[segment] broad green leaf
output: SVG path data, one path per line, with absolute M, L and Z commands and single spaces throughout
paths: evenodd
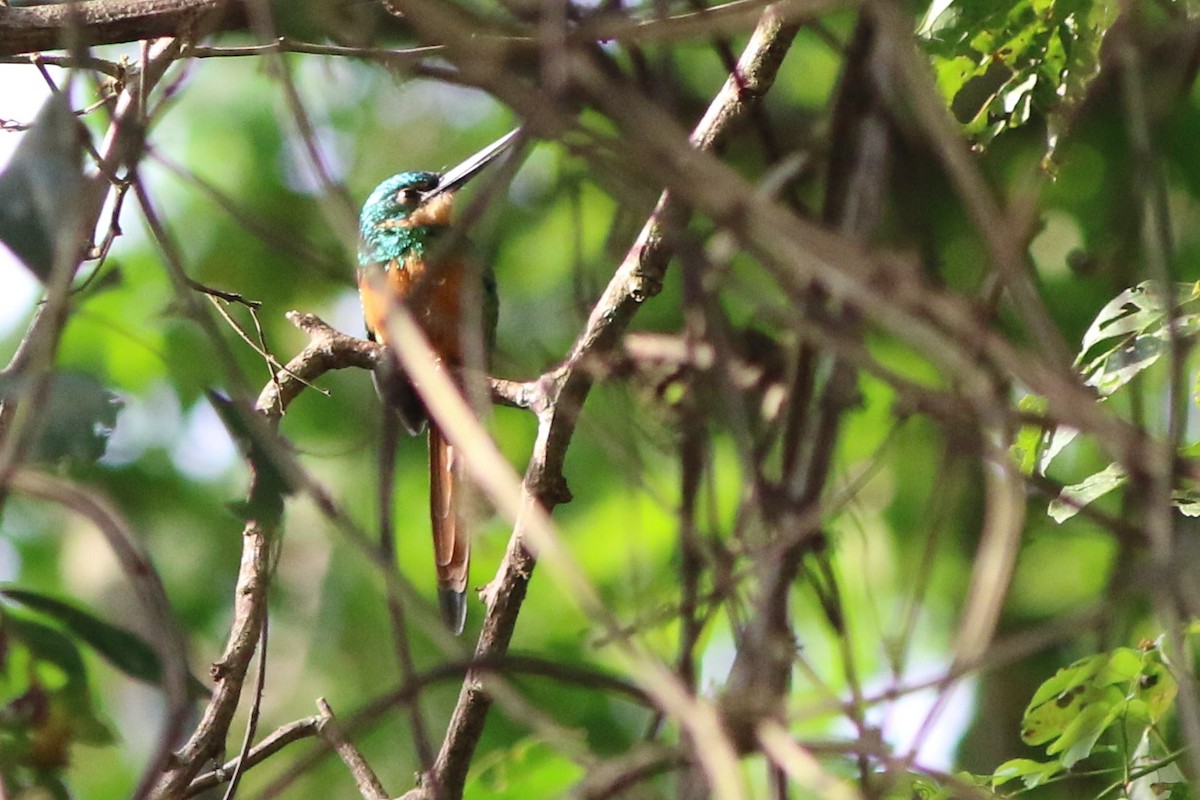
M 82 169 L 83 129 L 74 116 L 67 100 L 61 93 L 55 92 L 45 103 L 31 126 L 23 135 L 6 169 L 0 175 L 0 240 L 44 283 L 49 278 L 58 248 L 71 245 L 79 219 L 81 195 L 85 185 Z
M 1103 733 L 1117 723 L 1139 724 L 1147 728 L 1156 724 L 1173 704 L 1177 687 L 1156 646 L 1143 650 L 1121 648 L 1084 659 L 1060 671 L 1039 688 L 1026 711 L 1022 725 L 1022 739 L 1031 745 L 1047 744 L 1047 755 L 1059 754 L 1059 762 L 1068 769 L 1095 751 Z
M 1145 651 L 1142 656 L 1142 667 L 1134 688 L 1135 696 L 1145 703 L 1149 724 L 1157 724 L 1174 704 L 1178 689 L 1176 681 L 1163 659 L 1161 648 L 1156 646 Z
M 1033 788 L 1043 783 L 1063 769 L 1062 765 L 1059 761 L 1039 762 L 1031 759 L 1017 758 L 1005 762 L 995 769 L 992 775 L 991 786 L 996 788 L 1012 780 L 1020 778 L 1026 788 Z
M 1053 520 L 1060 524 L 1073 517 L 1084 507 L 1124 484 L 1128 477 L 1121 465 L 1113 463 L 1101 471 L 1092 475 L 1080 482 L 1063 488 L 1059 497 L 1050 503 L 1048 513 Z
M 1048 434 L 1037 467 L 1039 474 L 1045 474 L 1054 458 L 1058 456 L 1078 435 L 1078 429 L 1065 426 L 1058 426 Z
M 1156 363 L 1167 349 L 1166 331 L 1161 329 L 1152 333 L 1133 337 L 1106 355 L 1096 363 L 1094 370 L 1088 370 L 1086 384 L 1095 388 L 1102 398 L 1111 395 L 1143 371 Z
M 139 637 L 129 631 L 111 624 L 82 609 L 52 597 L 27 590 L 0 584 L 0 595 L 24 606 L 53 618 L 95 650 L 115 667 L 131 677 L 153 684 L 160 684 L 162 679 L 161 661 L 151 647 Z
M 569 788 L 584 776 L 585 772 L 581 766 L 566 758 L 553 747 L 541 740 L 530 738 L 518 742 L 509 749 L 496 751 L 476 761 L 469 773 L 465 796 L 484 796 L 498 800 L 520 800 L 531 797 L 559 797 L 569 795 Z
M 3 647 L 3 657 L 0 661 L 0 708 L 6 705 L 27 692 L 32 684 L 33 675 L 33 657 L 28 645 L 5 633 L 5 616 L 0 612 L 0 643 Z
M 951 2 L 919 28 L 935 66 L 938 89 L 964 125 L 964 131 L 984 145 L 1001 132 L 1024 125 L 1036 116 L 1045 118 L 1053 135 L 1061 127 L 1067 111 L 1083 97 L 1087 84 L 1095 74 L 1101 42 L 1116 17 L 1115 4 L 1063 2 L 1052 0 L 1005 2 L 999 0 Z M 982 87 L 976 82 L 989 70 L 994 80 L 1003 69 L 1004 79 Z
M 16 641 L 26 646 L 32 658 L 27 661 L 30 684 L 26 692 L 39 692 L 45 695 L 51 710 L 59 719 L 58 725 L 65 726 L 68 739 L 99 744 L 110 742 L 113 736 L 105 723 L 96 716 L 89 689 L 86 668 L 78 647 L 72 639 L 54 627 L 43 622 L 23 609 L 0 606 L 0 626 L 9 642 Z
M 1169 791 L 1163 800 L 1192 800 L 1193 794 L 1191 787 L 1191 782 L 1187 780 L 1178 780 L 1169 783 Z M 1156 789 L 1161 783 L 1156 785 Z
M 1061 734 L 1046 750 L 1047 755 L 1062 753 L 1060 760 L 1063 766 L 1068 769 L 1081 760 L 1090 755 L 1098 739 L 1112 722 L 1114 707 L 1122 700 L 1119 691 L 1109 688 L 1081 707 L 1064 728 Z
M 1063 734 L 1070 721 L 1086 706 L 1098 700 L 1101 692 L 1107 687 L 1129 681 L 1141 671 L 1141 659 L 1138 653 L 1128 648 L 1120 648 L 1110 653 L 1103 653 L 1080 660 L 1060 670 L 1040 686 L 1027 707 L 1022 725 L 1022 740 L 1031 745 L 1043 744 Z
M 1148 281 L 1122 291 L 1100 310 L 1084 335 L 1081 344 L 1080 359 L 1099 342 L 1116 337 L 1145 331 L 1151 326 L 1162 322 L 1165 316 L 1167 301 L 1157 282 Z M 1177 301 L 1190 298 L 1195 284 L 1176 284 Z
M 87 678 L 85 666 L 76 643 L 62 632 L 27 613 L 8 606 L 2 610 L 5 633 L 23 643 L 34 657 L 31 663 L 32 678 L 37 678 L 39 661 L 55 665 L 59 674 L 66 678 L 56 689 L 71 684 L 85 687 Z

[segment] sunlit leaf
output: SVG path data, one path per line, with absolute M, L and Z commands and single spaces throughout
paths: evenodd
M 1078 436 L 1079 430 L 1068 426 L 1058 426 L 1048 434 L 1038 466 L 1038 471 L 1043 474 L 1048 470 L 1053 459 L 1057 456 Z
M 1080 510 L 1104 495 L 1123 485 L 1129 477 L 1119 464 L 1113 463 L 1101 471 L 1092 475 L 1080 482 L 1063 488 L 1058 498 L 1051 502 L 1048 509 L 1049 516 L 1056 522 L 1060 524 L 1076 515 Z
M 1200 493 L 1190 492 L 1185 494 L 1176 493 L 1173 498 L 1180 513 L 1187 517 L 1200 517 Z
M 1121 292 L 1098 313 L 1083 338 L 1077 364 L 1091 386 L 1095 387 L 1102 396 L 1109 396 L 1157 361 L 1166 350 L 1170 335 L 1167 328 L 1168 299 L 1159 283 L 1148 281 Z M 1197 300 L 1197 283 L 1181 283 L 1173 285 L 1176 319 L 1176 335 L 1183 335 L 1197 325 L 1197 314 L 1181 313 L 1181 306 Z M 1086 356 L 1100 343 L 1106 343 L 1106 349 L 1085 361 Z
M 1153 325 L 1160 323 L 1165 316 L 1167 301 L 1160 289 L 1160 283 L 1147 281 L 1125 290 L 1112 299 L 1099 311 L 1083 337 L 1080 350 L 1081 358 L 1100 342 L 1112 338 L 1145 331 Z M 1176 288 L 1177 298 L 1181 300 L 1188 297 L 1194 288 L 1194 284 L 1178 284 Z
M 1067 725 L 1085 706 L 1096 701 L 1100 691 L 1113 684 L 1130 681 L 1141 669 L 1141 659 L 1137 652 L 1127 648 L 1121 648 L 1111 653 L 1103 653 L 1080 660 L 1060 670 L 1040 686 L 1027 707 L 1022 725 L 1022 740 L 1031 745 L 1042 744 L 1062 735 Z
M 3 659 L 0 659 L 0 707 L 5 706 L 28 691 L 32 683 L 33 675 L 33 657 L 28 645 L 5 633 L 5 617 L 0 613 L 0 641 L 3 645 Z
M 1087 84 L 1095 74 L 1102 40 L 1116 16 L 1111 4 L 1100 2 L 1056 2 L 1045 0 L 962 2 L 951 2 L 920 30 L 934 63 L 939 91 L 954 109 L 966 132 L 983 145 L 1004 131 L 1024 125 L 1037 115 L 1046 118 L 1052 131 L 1058 130 L 1063 113 L 1081 99 Z M 981 92 L 978 82 L 989 69 L 993 78 L 1003 76 L 1001 81 L 993 81 Z
M 1041 425 L 1027 424 L 1021 427 L 1011 448 L 1011 456 L 1017 463 L 1022 474 L 1027 476 L 1032 474 L 1038 465 L 1040 452 L 1043 445 L 1044 429 Z M 1045 397 L 1038 395 L 1026 395 L 1019 400 L 1018 408 L 1022 413 L 1032 415 L 1044 415 L 1049 407 Z
M 9 607 L 0 609 L 0 617 L 4 622 L 5 632 L 26 645 L 33 656 L 32 668 L 34 678 L 38 677 L 37 662 L 44 662 L 55 665 L 57 672 L 64 678 L 56 688 L 61 688 L 68 683 L 86 684 L 86 670 L 77 645 L 72 639 L 59 630 L 26 613 Z
M 998 787 L 1012 780 L 1020 778 L 1026 788 L 1033 788 L 1043 783 L 1064 768 L 1059 761 L 1041 762 L 1024 758 L 1017 758 L 1005 762 L 995 769 L 992 776 L 992 788 Z
M 530 738 L 518 742 L 509 749 L 496 751 L 475 763 L 470 771 L 465 796 L 484 796 L 498 800 L 520 800 L 531 797 L 568 796 L 569 788 L 584 775 L 584 770 L 577 764 L 563 756 L 555 747 L 537 739 Z
M 1133 695 L 1145 703 L 1149 724 L 1157 724 L 1173 705 L 1178 691 L 1176 680 L 1163 660 L 1161 646 L 1146 649 L 1142 657 L 1142 668 L 1133 690 Z
M 1094 752 L 1103 733 L 1119 722 L 1152 726 L 1174 705 L 1176 687 L 1157 647 L 1142 649 L 1120 648 L 1081 660 L 1061 670 L 1040 686 L 1025 713 L 1022 725 L 1022 738 L 1030 745 L 1046 744 L 1047 755 L 1059 755 L 1059 762 L 1067 769 Z
M 1165 331 L 1152 333 L 1134 337 L 1099 361 L 1094 372 L 1088 376 L 1086 384 L 1095 388 L 1103 398 L 1111 395 L 1143 371 L 1156 363 L 1166 350 Z

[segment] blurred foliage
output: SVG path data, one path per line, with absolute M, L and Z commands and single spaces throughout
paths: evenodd
M 78 743 L 106 744 L 113 740 L 109 729 L 96 715 L 84 661 L 74 638 L 38 616 L 5 604 L 0 604 L 0 780 L 8 793 L 19 796 L 26 790 L 39 787 L 56 797 L 69 796 L 62 781 L 71 748 Z
M 331 172 L 345 187 L 324 188 L 310 164 L 273 70 L 246 58 L 190 62 L 173 104 L 149 132 L 151 155 L 141 170 L 195 281 L 261 302 L 255 310 L 213 299 L 280 361 L 301 348 L 304 338 L 282 317 L 290 308 L 314 312 L 348 333 L 362 333 L 353 279 L 354 207 L 380 179 L 401 169 L 444 167 L 508 130 L 513 116 L 485 94 L 343 58 L 284 56 Z M 1036 282 L 1092 386 L 1128 418 L 1146 422 L 1163 397 L 1166 298 L 1139 280 L 1141 199 L 1119 109 L 1085 100 L 1117 5 L 1083 0 L 937 3 L 919 29 L 942 96 L 978 148 L 981 164 L 1000 192 L 1017 194 L 1039 175 L 1041 225 L 1029 246 Z M 144 539 L 191 643 L 193 672 L 206 675 L 227 630 L 248 474 L 220 397 L 232 390 L 212 342 L 174 301 L 166 271 L 135 213 L 126 208 L 122 235 L 91 286 L 78 294 L 60 348 L 40 458 L 109 497 Z M 827 520 L 828 553 L 852 630 L 835 630 L 810 584 L 792 593 L 802 661 L 790 702 L 804 710 L 847 695 L 854 680 L 873 691 L 911 683 L 947 658 L 971 570 L 984 505 L 976 443 L 905 409 L 890 384 L 866 373 L 836 449 L 836 486 L 857 489 Z M 1172 700 L 1160 649 L 1116 648 L 1148 632 L 1136 607 L 1103 635 L 1090 631 L 1008 669 L 973 678 L 946 740 L 920 756 L 935 767 L 965 764 L 997 786 L 1017 780 L 1036 788 L 1125 735 L 1116 763 L 1167 765 L 1156 730 Z M 678 641 L 680 446 L 677 409 L 640 375 L 605 383 L 593 391 L 566 462 L 575 501 L 554 514 L 569 547 L 614 615 L 670 661 Z M 559 147 L 541 143 L 471 234 L 479 255 L 493 262 L 502 294 L 495 373 L 530 378 L 562 358 L 655 198 L 588 171 Z M 9 788 L 36 784 L 85 797 L 125 797 L 148 753 L 159 697 L 129 678 L 151 678 L 152 668 L 108 663 L 62 617 L 7 603 L 0 607 L 0 772 Z M 343 717 L 398 681 L 379 577 L 303 498 L 287 502 L 271 603 L 270 668 L 259 732 L 312 713 L 312 697 L 325 696 Z M 1012 630 L 1099 602 L 1119 576 L 1118 544 L 1075 510 L 1087 504 L 1115 509 L 1124 480 L 1090 443 L 1030 423 L 1013 454 L 1024 470 L 1067 483 L 1065 504 L 1034 497 L 1003 628 Z M 16 496 L 5 499 L 0 527 L 0 578 L 52 596 L 69 596 L 96 621 L 136 619 L 136 599 L 96 531 L 75 517 Z M 291 407 L 280 426 L 309 470 L 370 531 L 375 517 L 379 411 L 366 374 L 329 373 Z M 985 250 L 944 174 L 917 148 L 906 155 L 884 228 L 890 246 L 916 253 L 930 283 L 977 295 L 986 288 Z M 828 111 L 854 15 L 840 10 L 801 31 L 766 105 L 779 148 L 806 163 L 822 155 Z M 1200 236 L 1200 96 L 1187 87 L 1156 121 L 1163 176 L 1177 230 L 1172 261 L 1181 334 L 1194 332 Z M 583 768 L 523 720 L 492 713 L 468 787 L 468 797 L 559 797 L 580 779 Z M 551 680 L 515 680 L 540 709 L 599 755 L 619 753 L 644 737 L 652 714 L 629 701 Z M 512 648 L 565 664 L 611 666 L 619 660 L 557 583 L 533 580 Z M 708 41 L 615 55 L 631 71 L 641 68 L 686 124 L 697 118 L 727 73 Z M 750 481 L 725 418 L 714 414 L 696 528 L 716 551 L 741 537 L 740 503 Z M 395 496 L 400 569 L 431 599 L 424 449 L 414 440 L 401 445 Z M 796 311 L 755 265 L 733 258 L 719 300 L 733 328 L 776 337 Z M 359 4 L 279 4 L 281 29 L 299 37 L 355 43 L 406 38 Z M 394 712 L 357 740 L 387 787 L 408 786 L 419 765 L 404 714 Z M 345 770 L 332 759 L 295 776 L 287 753 L 245 775 L 247 795 L 277 780 L 295 780 L 293 796 L 353 796 Z M 697 645 L 699 688 L 708 692 L 728 674 L 741 620 L 724 608 L 714 612 Z M 950 385 L 913 346 L 870 331 L 865 348 L 880 364 L 922 385 Z M 638 313 L 634 330 L 677 334 L 684 324 L 682 277 L 672 269 L 664 292 Z M 498 407 L 488 422 L 504 454 L 522 470 L 536 429 L 529 413 Z M 503 555 L 508 529 L 494 520 L 478 531 L 472 584 L 483 585 Z M 889 741 L 908 741 L 929 709 L 888 702 L 871 710 Z M 726 160 L 754 181 L 770 171 L 758 142 L 744 135 L 731 142 Z M 439 736 L 459 687 L 448 679 L 421 695 L 427 727 Z M 258 387 L 269 379 L 269 366 L 253 346 L 229 332 L 238 371 Z M 845 733 L 846 718 L 829 711 L 795 724 L 806 735 Z M 410 643 L 418 672 L 440 664 L 439 649 L 417 628 Z M 802 165 L 795 197 L 815 207 L 822 187 Z M 277 511 L 287 489 L 277 477 L 261 500 Z M 1165 1 L 1154 5 L 1159 27 L 1187 9 Z M 13 81 L 39 82 L 30 67 L 7 67 Z M 6 358 L 24 333 L 18 323 L 3 341 Z M 1045 401 L 1028 395 L 1020 407 L 1036 417 Z M 920 778 L 913 792 L 950 792 Z M 98 135 L 104 122 L 90 114 L 83 121 Z M 1179 507 L 1189 513 L 1198 499 L 1184 493 Z M 472 601 L 468 637 L 481 616 Z
M 1048 125 L 1056 138 L 1065 114 L 1081 101 L 1087 86 L 1098 69 L 1101 43 L 1117 15 L 1118 4 L 1107 0 L 1022 0 L 1011 2 L 983 1 L 935 3 L 921 28 L 935 71 L 937 88 L 966 132 L 985 146 L 998 135 L 1036 119 Z

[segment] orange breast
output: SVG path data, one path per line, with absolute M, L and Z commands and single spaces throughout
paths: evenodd
M 432 268 L 424 260 L 411 258 L 400 264 L 394 261 L 381 275 L 392 304 L 404 303 L 424 331 L 437 355 L 450 364 L 462 364 L 461 330 L 462 322 L 461 308 L 463 283 L 466 265 L 460 258 L 443 261 Z M 389 300 L 372 286 L 365 271 L 360 270 L 358 279 L 361 302 L 367 327 L 381 343 L 388 343 L 385 324 Z

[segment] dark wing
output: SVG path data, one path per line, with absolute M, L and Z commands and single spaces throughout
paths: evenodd
M 411 382 L 393 358 L 388 358 L 385 364 L 372 373 L 373 382 L 380 400 L 395 412 L 404 427 L 410 435 L 418 435 L 425 430 L 428 418 L 423 402 Z M 369 340 L 376 341 L 375 333 L 368 327 L 367 335 Z

